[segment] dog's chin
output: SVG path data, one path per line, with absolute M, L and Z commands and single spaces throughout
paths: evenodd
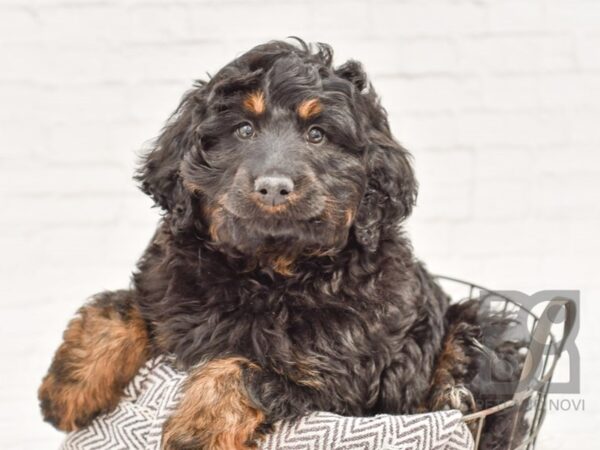
M 214 229 L 212 236 L 216 243 L 235 249 L 239 252 L 252 256 L 259 254 L 287 254 L 304 255 L 327 254 L 334 252 L 345 244 L 347 237 L 347 231 L 337 223 L 327 220 L 322 214 L 296 218 L 290 215 L 261 213 L 249 215 L 240 215 L 224 206 L 219 219 L 219 223 Z
M 302 196 L 303 199 L 277 205 L 268 205 L 263 203 L 255 196 L 247 196 L 232 194 L 222 196 L 218 203 L 231 215 L 237 218 L 265 224 L 267 226 L 274 224 L 286 223 L 292 226 L 297 223 L 308 222 L 306 223 L 316 222 L 325 218 L 327 203 L 331 203 L 326 196 L 315 192 L 311 192 Z

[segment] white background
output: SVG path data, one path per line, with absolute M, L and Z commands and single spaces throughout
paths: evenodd
M 0 350 L 0 449 L 56 448 L 62 436 L 40 420 L 35 393 L 67 321 L 88 295 L 101 290 L 125 287 L 134 264 L 151 235 L 158 215 L 131 179 L 138 153 L 155 134 L 193 80 L 217 69 L 243 51 L 266 40 L 294 35 L 333 44 L 338 64 L 351 56 L 364 62 L 389 111 L 395 135 L 413 152 L 421 187 L 418 206 L 408 225 L 418 254 L 434 272 L 454 275 L 501 289 L 519 289 L 528 292 L 558 287 L 582 290 L 581 330 L 577 340 L 582 362 L 582 395 L 564 398 L 585 401 L 585 412 L 551 411 L 546 422 L 540 447 L 550 449 L 598 448 L 600 411 L 600 259 L 600 1 L 536 0 L 498 1 L 418 0 L 390 2 L 370 1 L 220 1 L 0 0 Z

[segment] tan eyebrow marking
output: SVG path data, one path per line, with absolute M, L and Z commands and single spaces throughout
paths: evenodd
M 247 110 L 257 115 L 263 114 L 266 108 L 264 93 L 261 91 L 254 91 L 247 95 L 244 100 L 243 105 Z
M 318 98 L 313 98 L 311 99 L 305 100 L 300 103 L 297 109 L 298 114 L 301 118 L 306 120 L 313 116 L 318 115 L 322 110 L 322 106 Z

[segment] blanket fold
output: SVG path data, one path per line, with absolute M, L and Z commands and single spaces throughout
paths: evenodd
M 474 444 L 471 433 L 461 419 L 461 413 L 457 411 L 441 411 L 433 413 L 400 416 L 382 415 L 371 417 L 346 417 L 324 412 L 317 412 L 293 422 L 285 422 L 278 424 L 276 431 L 261 444 L 260 450 L 347 450 L 353 449 L 370 450 L 451 450 L 474 449 Z M 185 373 L 173 368 L 168 358 L 160 357 L 148 362 L 129 385 L 121 402 L 115 410 L 94 420 L 87 428 L 68 434 L 60 450 L 94 450 L 98 449 L 125 450 L 159 450 L 162 425 L 178 402 Z

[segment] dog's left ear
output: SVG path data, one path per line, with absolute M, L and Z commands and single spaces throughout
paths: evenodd
M 410 153 L 395 140 L 390 130 L 386 112 L 380 104 L 379 100 L 360 63 L 350 60 L 335 71 L 337 75 L 350 81 L 356 88 L 355 102 L 358 113 L 362 120 L 362 125 L 367 141 L 366 156 L 367 178 L 367 186 L 357 213 L 354 224 L 355 235 L 358 242 L 369 251 L 373 252 L 377 250 L 381 236 L 395 231 L 400 222 L 409 216 L 416 201 L 417 193 L 417 184 L 412 166 Z
M 382 234 L 386 235 L 390 232 L 396 232 L 399 223 L 409 216 L 416 201 L 417 193 L 417 184 L 410 160 L 410 154 L 394 140 L 390 133 L 375 130 L 371 130 L 367 152 L 367 187 L 357 213 L 354 225 L 355 235 L 358 242 L 371 252 L 376 251 Z
M 390 232 L 395 232 L 400 222 L 409 216 L 416 201 L 417 193 L 417 184 L 408 151 L 395 141 L 388 129 L 384 130 L 379 130 L 374 127 L 369 131 L 369 142 L 367 150 L 367 188 L 358 210 L 354 225 L 355 235 L 359 243 L 372 252 L 376 251 L 382 234 L 386 235 Z

